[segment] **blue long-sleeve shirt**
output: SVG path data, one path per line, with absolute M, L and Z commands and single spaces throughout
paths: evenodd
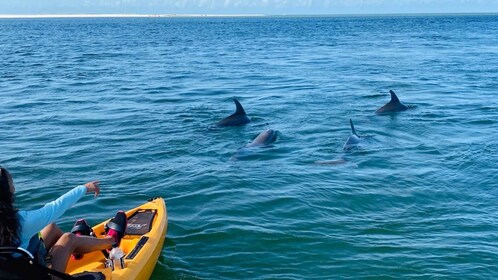
M 41 208 L 36 210 L 24 211 L 22 210 L 18 211 L 19 219 L 21 227 L 21 232 L 20 239 L 21 243 L 20 247 L 27 249 L 30 239 L 39 232 L 46 226 L 56 221 L 60 217 L 72 206 L 80 199 L 84 196 L 87 190 L 84 185 L 73 188 L 73 189 L 52 202 L 48 203 Z

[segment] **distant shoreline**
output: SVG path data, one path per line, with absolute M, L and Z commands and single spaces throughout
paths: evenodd
M 485 13 L 403 13 L 381 14 L 305 14 L 301 15 L 297 14 L 277 14 L 273 15 L 261 14 L 0 14 L 0 19 L 13 19 L 60 18 L 186 18 L 212 18 L 235 17 L 364 17 L 387 16 L 455 16 L 478 15 L 487 16 L 491 15 L 493 16 L 498 15 L 496 12 L 487 12 Z
M 143 18 L 180 17 L 262 17 L 266 15 L 260 14 L 51 14 L 25 15 L 21 14 L 11 15 L 6 15 L 0 14 L 0 18 L 6 19 L 9 18 Z

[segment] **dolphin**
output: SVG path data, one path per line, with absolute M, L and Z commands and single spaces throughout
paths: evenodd
M 231 115 L 221 120 L 216 124 L 218 127 L 233 126 L 241 126 L 246 124 L 250 122 L 250 119 L 248 118 L 244 109 L 240 103 L 237 99 L 232 99 L 235 103 L 236 107 L 236 111 Z
M 377 110 L 376 113 L 379 114 L 397 112 L 404 111 L 408 109 L 408 106 L 402 104 L 394 92 L 395 91 L 390 90 L 391 98 L 390 102 L 389 102 Z
M 349 151 L 357 147 L 361 140 L 360 139 L 361 137 L 356 133 L 352 120 L 350 119 L 351 130 L 351 134 L 348 138 L 346 142 L 343 147 L 344 152 L 345 151 Z
M 277 137 L 277 135 L 276 131 L 271 129 L 267 129 L 259 134 L 252 142 L 244 146 L 247 148 L 265 146 L 271 144 L 276 141 Z
M 232 157 L 231 160 L 235 160 L 253 155 L 254 149 L 261 148 L 265 147 L 275 142 L 277 138 L 277 131 L 271 129 L 267 129 L 259 134 L 253 141 L 249 143 L 238 149 Z
M 315 161 L 316 164 L 325 165 L 337 165 L 346 164 L 347 162 L 346 157 L 348 152 L 351 152 L 359 146 L 363 138 L 367 138 L 370 136 L 359 136 L 356 132 L 354 125 L 351 119 L 350 118 L 351 133 L 347 140 L 346 141 L 343 147 L 343 153 L 337 158 L 333 160 Z

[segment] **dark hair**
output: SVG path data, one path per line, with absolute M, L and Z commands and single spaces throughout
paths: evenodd
M 17 212 L 19 211 L 13 206 L 14 200 L 14 195 L 11 191 L 9 181 L 12 181 L 12 178 L 9 172 L 4 168 L 0 166 L 0 246 L 19 246 L 20 240 L 20 225 L 18 216 Z

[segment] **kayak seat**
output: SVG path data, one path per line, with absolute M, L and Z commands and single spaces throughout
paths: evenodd
M 27 279 L 46 280 L 50 280 L 51 276 L 40 268 L 42 267 L 36 263 L 33 256 L 27 251 L 23 249 L 14 247 L 0 247 L 0 280 L 22 280 Z
M 53 275 L 65 280 L 105 280 L 105 275 L 99 272 L 98 273 L 92 272 L 83 272 L 75 275 L 71 275 L 57 271 L 36 263 L 30 252 L 22 248 L 10 247 L 0 247 L 0 280 L 24 280 L 28 279 L 33 280 L 51 280 Z

